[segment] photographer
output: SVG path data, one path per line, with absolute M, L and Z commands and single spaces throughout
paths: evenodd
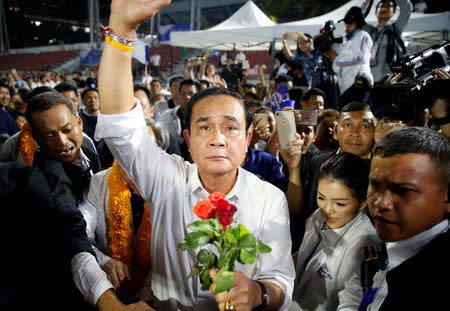
M 322 60 L 322 53 L 317 49 L 310 49 L 313 42 L 312 37 L 308 34 L 304 34 L 300 32 L 296 33 L 291 33 L 285 32 L 282 37 L 283 47 L 283 52 L 287 59 L 291 61 L 291 63 L 302 66 L 304 74 L 306 78 L 308 85 L 311 86 L 312 81 L 315 69 L 319 61 Z M 297 48 L 296 52 L 292 53 L 288 46 L 287 41 L 290 37 L 295 39 L 297 42 Z
M 390 65 L 397 62 L 406 51 L 401 35 L 408 22 L 412 9 L 412 5 L 410 0 L 380 0 L 376 6 L 376 14 L 378 21 L 378 25 L 374 26 L 367 24 L 363 25 L 363 30 L 367 31 L 371 37 L 374 43 L 371 52 L 371 57 L 370 64 L 373 76 L 375 81 L 379 81 L 387 75 L 391 74 Z M 391 24 L 387 24 L 392 17 L 396 12 L 398 2 L 400 13 L 395 23 Z M 365 11 L 367 7 L 372 0 L 364 0 L 362 10 Z
M 357 101 L 367 103 L 369 99 L 370 90 L 373 85 L 373 77 L 371 73 L 369 61 L 370 61 L 370 50 L 373 43 L 368 33 L 361 29 L 365 22 L 361 8 L 355 7 L 351 7 L 347 12 L 343 20 L 345 24 L 345 30 L 347 34 L 344 42 L 339 53 L 333 50 L 328 51 L 323 53 L 329 60 L 333 61 L 333 69 L 337 76 L 340 93 L 338 109 L 353 101 Z

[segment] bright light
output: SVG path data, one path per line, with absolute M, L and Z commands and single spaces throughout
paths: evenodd
M 38 26 L 42 25 L 41 24 L 41 22 L 39 21 L 35 21 L 35 25 Z
M 78 26 L 73 25 L 72 27 L 71 25 L 71 30 L 75 32 L 79 30 L 80 27 Z
M 84 30 L 85 33 L 90 33 L 91 29 L 90 31 L 90 27 L 85 27 Z

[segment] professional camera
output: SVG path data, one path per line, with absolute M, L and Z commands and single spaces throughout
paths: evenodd
M 387 83 L 399 72 L 402 76 L 396 84 L 383 84 L 373 87 L 370 94 L 370 103 L 371 109 L 375 117 L 379 119 L 400 120 L 407 122 L 413 120 L 419 110 L 424 109 L 430 106 L 429 98 L 424 90 L 428 84 L 432 83 L 436 69 L 441 68 L 449 71 L 450 41 L 442 41 L 421 52 L 404 57 L 400 61 L 398 65 L 390 67 L 393 73 L 386 82 Z
M 342 43 L 343 41 L 342 37 L 334 37 L 333 33 L 335 29 L 335 26 L 332 20 L 328 20 L 324 25 L 320 32 L 319 36 L 314 39 L 313 44 L 315 49 L 319 49 L 322 52 L 327 52 L 331 50 L 334 43 Z

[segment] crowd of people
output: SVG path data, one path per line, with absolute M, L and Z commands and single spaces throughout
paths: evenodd
M 262 66 L 257 71 L 258 84 L 250 83 L 250 76 L 242 67 L 246 53 L 228 53 L 220 67 L 208 62 L 210 52 L 187 61 L 183 71 L 163 81 L 156 59 L 152 78 L 140 82 L 132 71 L 132 49 L 137 27 L 167 5 L 171 0 L 112 0 L 108 33 L 98 73 L 92 72 L 84 80 L 78 72 L 67 76 L 42 74 L 38 79 L 11 71 L 0 84 L 0 196 L 7 224 L 0 227 L 5 247 L 5 278 L 0 291 L 0 309 L 11 310 L 40 306 L 48 310 L 372 310 L 445 310 L 450 272 L 445 263 L 449 253 L 450 126 L 449 105 L 450 73 L 447 68 L 435 68 L 434 78 L 416 98 L 413 119 L 376 119 L 369 96 L 375 84 L 392 85 L 403 79 L 389 67 L 403 54 L 399 39 L 413 8 L 409 0 L 380 0 L 376 4 L 377 27 L 365 24 L 364 13 L 370 1 L 363 0 L 362 7 L 351 7 L 343 18 L 347 35 L 340 47 L 323 41 L 316 49 L 318 35 L 291 33 L 283 34 L 283 48 L 277 55 L 279 64 L 267 81 Z M 190 231 L 185 226 L 197 220 L 193 207 L 214 192 L 221 192 L 237 209 L 237 222 L 270 247 L 271 253 L 257 254 L 254 265 L 236 262 L 231 290 L 219 293 L 201 289 L 199 276 L 188 278 L 197 259 L 196 253 L 176 247 Z M 283 133 L 280 111 L 290 113 L 294 121 L 294 139 L 285 147 L 280 146 Z M 396 23 L 388 23 L 397 10 L 401 10 Z M 296 40 L 298 49 L 291 51 L 288 40 Z

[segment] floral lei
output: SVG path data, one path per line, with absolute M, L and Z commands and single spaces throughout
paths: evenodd
M 34 155 L 37 148 L 36 144 L 32 136 L 31 131 L 31 127 L 27 121 L 23 126 L 22 130 L 21 131 L 20 138 L 19 149 L 24 159 L 26 165 L 30 167 L 33 165 Z
M 131 202 L 130 204 L 131 192 L 128 184 L 121 176 L 117 168 L 117 161 L 115 160 L 107 178 L 109 189 L 109 212 L 108 216 L 109 222 L 109 226 L 107 234 L 111 257 L 122 262 L 128 267 L 131 277 L 131 281 L 128 281 L 121 285 L 120 291 L 124 293 L 133 295 L 137 294 L 144 284 L 145 279 L 149 272 L 151 267 L 151 257 L 150 253 L 151 241 L 151 218 L 149 208 L 146 202 L 144 205 L 144 212 L 137 236 L 137 247 L 133 250 L 133 230 L 131 226 Z

